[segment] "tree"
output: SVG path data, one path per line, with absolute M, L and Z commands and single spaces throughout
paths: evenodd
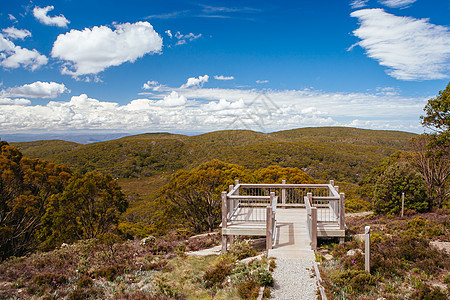
M 405 208 L 412 209 L 419 211 L 426 211 L 429 207 L 429 202 L 422 176 L 412 168 L 406 157 L 396 154 L 396 160 L 391 157 L 390 164 L 386 165 L 384 169 L 376 176 L 376 182 L 374 187 L 373 200 L 373 206 L 376 213 L 390 213 L 395 214 L 399 212 L 401 208 L 401 199 L 402 193 L 405 193 Z
M 106 175 L 96 172 L 90 172 L 83 175 L 77 173 L 73 175 L 62 193 L 53 197 L 50 205 L 44 218 L 45 226 L 43 230 L 44 234 L 47 238 L 44 245 L 49 249 L 63 242 L 72 242 L 77 240 L 95 238 L 100 238 L 106 233 L 113 231 L 118 223 L 120 214 L 124 212 L 128 206 L 128 202 L 125 196 L 122 192 L 117 182 L 110 175 Z
M 444 90 L 439 92 L 438 96 L 429 100 L 424 109 L 426 115 L 421 117 L 422 125 L 434 131 L 433 133 L 422 135 L 412 141 L 412 147 L 414 152 L 410 155 L 413 165 L 422 175 L 426 183 L 428 194 L 433 199 L 433 205 L 441 208 L 448 200 L 450 195 L 449 191 L 450 165 L 450 132 L 450 82 Z
M 29 159 L 22 156 L 21 152 L 4 141 L 0 141 L 0 259 L 4 259 L 12 255 L 19 256 L 38 248 L 39 242 L 38 232 L 42 224 L 42 218 L 48 207 L 51 198 L 55 195 L 63 191 L 65 185 L 71 176 L 70 171 L 66 166 L 62 166 L 36 159 Z
M 448 144 L 436 141 L 436 137 L 433 135 L 421 135 L 411 141 L 413 153 L 412 151 L 409 157 L 416 170 L 421 173 L 426 184 L 428 195 L 432 200 L 432 206 L 440 208 L 448 201 L 449 197 L 450 159 Z
M 270 167 L 259 169 L 253 173 L 254 178 L 254 182 L 261 183 L 281 183 L 283 179 L 288 183 L 292 184 L 315 183 L 315 180 L 304 172 L 298 168 L 294 168 L 288 167 L 283 168 L 279 166 L 268 166 Z
M 234 183 L 234 179 L 246 180 L 250 174 L 244 167 L 232 164 L 225 163 L 218 160 L 213 160 L 199 166 L 199 167 L 189 171 L 185 170 L 181 170 L 175 173 L 168 184 L 161 189 L 162 199 L 166 201 L 166 209 L 168 212 L 171 208 L 175 207 L 178 214 L 178 222 L 184 220 L 185 225 L 193 232 L 197 233 L 216 229 L 220 222 L 221 198 L 221 192 L 228 190 L 228 186 Z
M 424 109 L 426 115 L 421 117 L 422 125 L 435 131 L 438 133 L 447 135 L 447 139 L 450 126 L 450 82 L 444 90 L 439 92 L 439 94 L 437 97 L 430 99 Z

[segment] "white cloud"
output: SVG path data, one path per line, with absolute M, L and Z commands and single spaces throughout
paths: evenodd
M 180 95 L 175 91 L 172 91 L 169 95 L 165 96 L 163 100 L 157 101 L 153 103 L 158 106 L 173 107 L 182 106 L 186 104 L 187 102 L 186 96 Z
M 383 5 L 393 8 L 403 8 L 408 6 L 412 4 L 418 0 L 380 0 L 379 2 Z
M 12 21 L 17 21 L 16 17 L 13 15 L 12 14 L 8 14 L 9 19 Z
M 214 79 L 219 80 L 225 80 L 225 81 L 229 80 L 233 80 L 235 79 L 234 76 L 226 76 L 220 75 L 216 75 L 215 74 Z
M 355 36 L 361 39 L 357 44 L 366 50 L 367 56 L 376 60 L 383 66 L 388 68 L 387 72 L 390 76 L 402 80 L 420 80 L 443 79 L 449 77 L 450 63 L 450 32 L 448 27 L 431 24 L 428 19 L 417 19 L 409 17 L 400 17 L 387 13 L 382 9 L 365 9 L 352 12 L 350 16 L 358 18 L 360 27 L 353 32 Z
M 147 132 L 164 131 L 193 133 L 234 128 L 271 131 L 314 126 L 354 126 L 372 129 L 390 129 L 422 132 L 419 117 L 427 99 L 380 95 L 367 93 L 328 93 L 312 90 L 297 90 L 267 91 L 264 97 L 257 98 L 260 94 L 258 90 L 222 89 L 184 89 L 182 95 L 176 90 L 152 99 L 136 99 L 124 105 L 90 98 L 86 95 L 74 96 L 68 101 L 51 101 L 45 105 L 33 105 L 19 106 L 12 103 L 5 103 L 0 110 L 0 132 L 15 132 L 55 130 L 110 130 L 132 132 Z
M 35 49 L 31 50 L 17 46 L 12 42 L 4 37 L 0 33 L 0 65 L 6 68 L 18 68 L 22 66 L 29 69 L 34 70 L 46 64 L 48 60 L 46 56 L 41 54 Z
M 61 15 L 52 17 L 48 16 L 48 12 L 54 9 L 54 6 L 49 6 L 42 8 L 36 6 L 33 10 L 33 14 L 34 16 L 40 23 L 51 26 L 63 27 L 67 27 L 67 24 L 70 23 L 65 17 L 65 16 Z
M 270 81 L 266 80 L 256 80 L 257 85 L 258 84 L 262 84 L 267 83 Z
M 171 30 L 166 30 L 165 33 L 171 38 L 173 38 L 173 36 L 171 32 Z
M 351 8 L 355 9 L 365 7 L 367 4 L 369 0 L 354 0 L 350 2 L 350 4 Z
M 106 26 L 96 26 L 91 29 L 87 28 L 81 31 L 72 29 L 69 33 L 59 35 L 54 43 L 52 51 L 52 57 L 58 58 L 66 62 L 62 69 L 62 73 L 77 76 L 91 74 L 96 74 L 112 66 L 117 66 L 126 62 L 133 62 L 147 54 L 160 52 L 162 47 L 162 39 L 149 22 L 139 22 L 131 24 L 127 23 L 115 25 L 115 31 Z
M 61 94 L 65 92 L 71 92 L 64 86 L 66 85 L 54 82 L 44 82 L 38 81 L 30 84 L 26 84 L 22 86 L 9 88 L 1 92 L 8 97 L 15 97 L 38 98 L 47 98 L 53 99 L 57 97 Z
M 208 74 L 203 76 L 199 76 L 198 78 L 194 77 L 188 78 L 187 82 L 181 86 L 181 88 L 196 87 L 203 87 L 203 84 L 207 82 L 208 82 L 209 78 Z
M 201 106 L 202 110 L 207 111 L 217 111 L 233 109 L 241 109 L 245 107 L 245 104 L 242 98 L 237 101 L 232 102 L 225 99 L 220 99 L 219 102 L 212 101 L 208 103 Z
M 199 34 L 195 35 L 194 33 L 190 33 L 185 35 L 181 34 L 179 31 L 175 34 L 175 38 L 178 39 L 176 45 L 180 45 L 185 44 L 189 41 L 190 42 L 201 37 L 202 35 L 203 34 Z
M 0 96 L 0 105 L 4 105 L 21 106 L 26 106 L 31 104 L 31 101 L 27 99 L 19 98 L 14 99 L 6 98 Z
M 150 90 L 150 89 L 154 91 L 158 91 L 162 86 L 156 81 L 147 81 L 147 82 L 143 84 L 142 89 L 146 90 Z
M 8 28 L 2 30 L 2 31 L 7 38 L 14 39 L 24 39 L 31 36 L 31 32 L 25 29 L 18 29 L 14 27 L 10 27 Z

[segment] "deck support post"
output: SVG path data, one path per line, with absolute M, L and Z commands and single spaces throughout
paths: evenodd
M 226 230 L 227 226 L 227 194 L 224 190 L 221 195 L 222 203 L 222 253 L 226 253 L 227 251 L 227 236 L 223 234 L 225 228 Z
M 311 249 L 313 250 L 317 250 L 317 207 L 311 207 Z
M 339 206 L 339 224 L 340 230 L 345 230 L 345 195 L 344 193 L 340 193 Z M 345 238 L 341 237 L 340 239 L 340 243 L 343 243 L 345 240 Z
M 370 274 L 370 226 L 365 226 L 365 271 L 369 272 Z
M 286 208 L 286 190 L 287 189 L 283 188 L 281 190 L 281 197 L 282 207 L 285 208 Z M 282 183 L 283 185 L 286 184 L 286 180 L 282 180 Z
M 272 207 L 270 206 L 269 205 L 266 209 L 266 249 L 267 251 L 271 249 L 272 249 L 272 245 L 273 241 L 272 236 L 272 221 L 273 223 L 272 214 Z

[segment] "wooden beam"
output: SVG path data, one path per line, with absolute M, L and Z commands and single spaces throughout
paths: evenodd
M 227 219 L 227 194 L 224 190 L 221 195 L 222 205 L 222 253 L 226 253 L 227 251 L 227 237 L 224 233 L 224 229 L 228 228 L 227 227 L 228 220 Z
M 344 193 L 340 193 L 339 208 L 339 226 L 341 230 L 345 230 L 345 195 Z
M 370 226 L 365 226 L 365 271 L 369 272 L 370 274 Z
M 287 205 L 286 204 L 286 189 L 283 187 L 281 191 L 281 201 L 283 206 Z M 282 180 L 282 185 L 286 185 L 286 180 Z
M 317 209 L 316 207 L 312 207 L 311 210 L 311 249 L 316 250 L 317 250 Z
M 269 206 L 266 209 L 266 250 L 268 250 L 272 249 L 272 242 L 273 244 L 272 235 L 272 212 L 272 208 L 273 207 Z M 271 195 L 272 197 L 272 192 Z

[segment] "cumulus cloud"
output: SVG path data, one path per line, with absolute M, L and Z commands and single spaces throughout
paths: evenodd
M 18 68 L 22 66 L 29 69 L 34 70 L 46 64 L 48 60 L 46 56 L 41 54 L 35 49 L 31 50 L 17 46 L 11 41 L 7 39 L 0 33 L 0 65 L 6 68 Z
M 218 102 L 212 101 L 208 103 L 201 106 L 201 108 L 205 111 L 218 111 L 232 109 L 241 109 L 245 107 L 245 104 L 242 98 L 237 101 L 232 102 L 225 99 L 220 99 Z
M 361 8 L 366 6 L 369 0 L 354 0 L 350 2 L 350 4 L 351 8 L 356 9 Z
M 172 91 L 169 95 L 165 96 L 163 100 L 157 101 L 154 104 L 158 106 L 172 107 L 181 106 L 185 105 L 187 103 L 187 99 L 185 96 L 181 95 L 179 95 L 176 91 Z
M 53 10 L 55 6 L 49 6 L 41 8 L 36 6 L 33 10 L 33 14 L 34 16 L 40 23 L 51 26 L 63 27 L 67 27 L 67 24 L 70 23 L 65 17 L 66 16 L 62 15 L 52 17 L 48 16 L 48 12 Z
M 156 81 L 150 81 L 150 80 L 143 84 L 142 89 L 146 90 L 150 90 L 150 89 L 154 91 L 158 91 L 162 86 Z
M 18 87 L 14 87 L 6 89 L 6 91 L 1 91 L 8 97 L 17 97 L 36 98 L 40 98 L 53 99 L 65 92 L 71 92 L 64 86 L 66 85 L 54 82 L 44 82 L 39 81 L 32 83 L 23 85 Z
M 4 105 L 19 106 L 23 106 L 30 105 L 31 103 L 31 101 L 27 99 L 19 98 L 13 99 L 0 97 L 0 105 Z
M 188 78 L 187 82 L 181 86 L 181 88 L 196 87 L 203 87 L 203 84 L 207 82 L 208 82 L 209 78 L 208 74 L 203 76 L 199 76 L 198 78 L 194 77 Z
M 18 29 L 14 27 L 10 27 L 8 28 L 2 30 L 2 31 L 7 38 L 14 39 L 24 39 L 31 36 L 31 32 L 25 29 Z
M 106 26 L 96 26 L 91 29 L 87 28 L 81 31 L 72 29 L 69 33 L 59 35 L 54 43 L 52 51 L 52 57 L 61 59 L 66 62 L 62 69 L 62 73 L 77 76 L 91 74 L 96 74 L 112 66 L 117 66 L 126 62 L 133 62 L 147 54 L 156 53 L 160 52 L 162 47 L 162 39 L 149 22 L 139 22 L 135 23 L 127 23 L 115 25 L 115 31 Z
M 361 26 L 352 33 L 362 41 L 355 44 L 365 49 L 367 56 L 378 61 L 380 65 L 384 66 L 388 68 L 387 73 L 394 78 L 402 80 L 420 80 L 443 79 L 449 77 L 450 63 L 450 32 L 449 27 L 431 24 L 428 19 L 417 19 L 410 17 L 401 17 L 387 13 L 382 9 L 363 9 L 351 13 L 351 17 L 357 17 Z
M 166 30 L 165 32 L 170 38 L 174 38 L 173 37 L 171 30 Z
M 260 130 L 264 126 L 265 132 L 309 126 L 353 126 L 376 129 L 391 129 L 421 132 L 419 117 L 428 98 L 408 98 L 367 93 L 328 93 L 312 90 L 295 90 L 267 91 L 264 97 L 258 97 L 261 93 L 257 90 L 225 89 L 183 89 L 183 96 L 179 90 L 150 99 L 136 99 L 124 105 L 90 98 L 85 94 L 71 97 L 69 101 L 51 101 L 45 105 L 30 105 L 24 102 L 24 106 L 19 106 L 10 100 L 0 108 L 0 132 L 10 132 L 48 130 L 111 130 L 133 132 L 169 131 L 174 132 L 201 132 L 231 128 Z M 262 102 L 271 98 L 273 102 L 269 101 Z
M 226 76 L 220 75 L 216 75 L 215 74 L 214 79 L 219 80 L 225 80 L 225 81 L 229 80 L 233 80 L 235 79 L 234 76 Z
M 418 0 L 380 0 L 380 3 L 383 5 L 393 8 L 404 8 L 412 4 Z

